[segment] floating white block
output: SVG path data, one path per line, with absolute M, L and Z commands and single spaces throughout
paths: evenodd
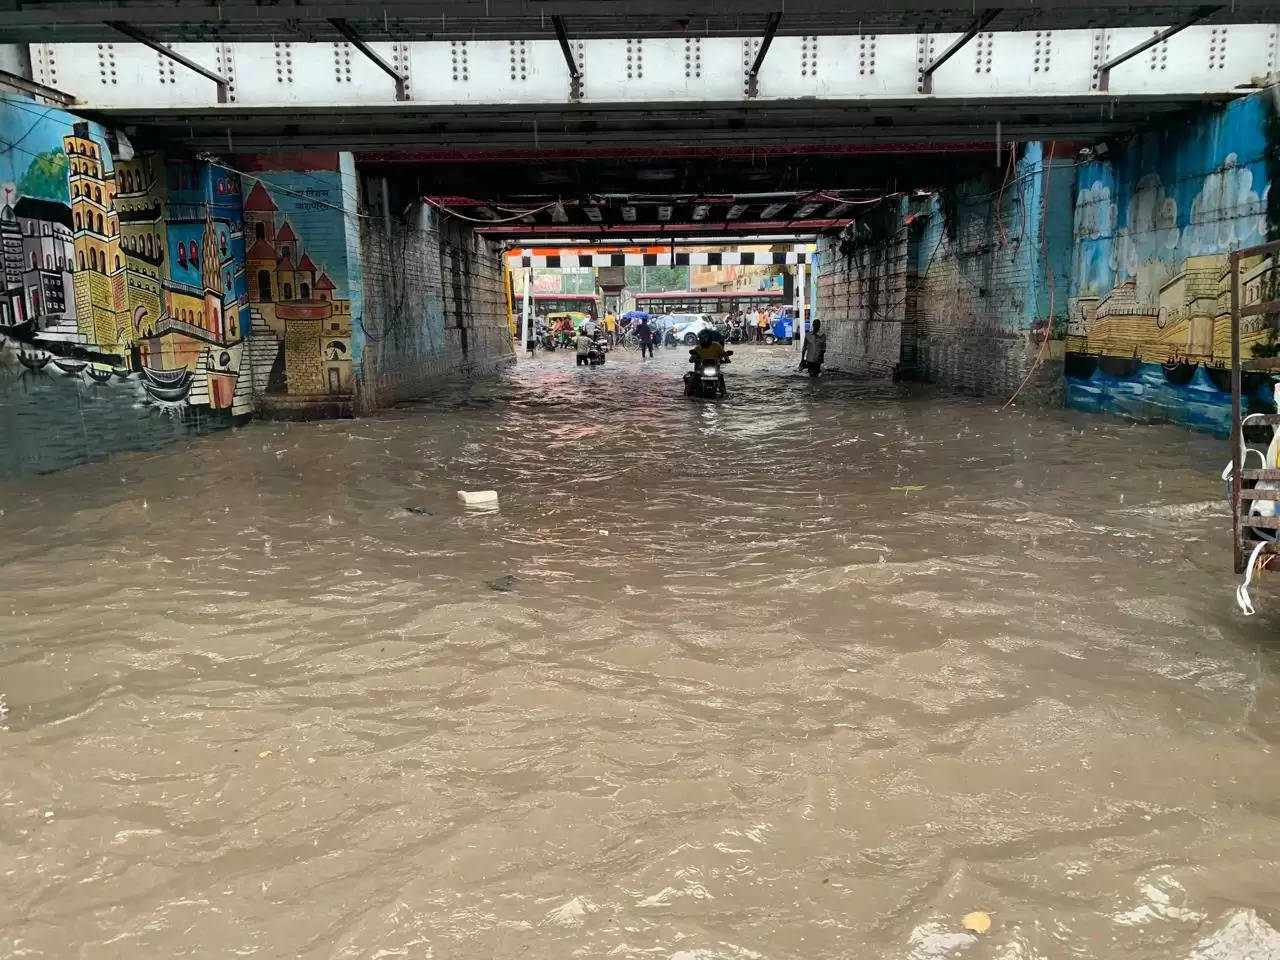
M 459 490 L 457 493 L 458 499 L 464 504 L 470 506 L 475 506 L 496 505 L 498 501 L 498 493 L 494 490 L 472 491 L 465 491 Z

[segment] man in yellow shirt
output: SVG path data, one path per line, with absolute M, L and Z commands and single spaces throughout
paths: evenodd
M 723 362 L 726 351 L 723 345 L 711 335 L 711 330 L 704 330 L 699 334 L 697 345 L 690 350 L 691 361 L 694 365 L 694 371 L 685 375 L 685 387 L 686 395 L 692 395 L 695 391 L 697 382 L 706 364 L 713 364 L 718 366 Z M 719 372 L 719 394 L 723 396 L 725 391 L 723 373 Z
M 610 312 L 606 312 L 603 323 L 610 345 L 616 346 L 616 338 L 617 322 L 615 316 Z

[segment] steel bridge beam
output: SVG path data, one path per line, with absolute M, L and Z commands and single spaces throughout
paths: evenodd
M 1000 12 L 1000 8 L 989 8 L 977 17 L 964 34 L 950 45 L 944 52 L 921 70 L 921 92 L 928 94 L 933 94 L 933 73 L 953 56 L 991 23 Z
M 747 81 L 747 95 L 754 98 L 758 93 L 758 75 L 775 36 L 778 30 L 782 17 L 781 11 L 775 11 L 770 13 L 764 32 L 759 50 L 749 71 Z
M 1178 24 L 1167 28 L 1099 66 L 1097 72 L 1098 90 L 1103 91 L 1109 90 L 1110 72 L 1113 68 L 1207 18 L 1222 9 L 1222 6 L 1207 6 L 1201 7 L 1189 17 Z
M 395 69 L 389 64 L 361 38 L 355 29 L 343 18 L 332 18 L 328 21 L 341 34 L 360 52 L 380 69 L 394 80 L 395 86 L 395 99 L 400 102 L 409 100 L 406 78 L 402 73 Z
M 143 31 L 124 21 L 105 21 L 107 26 L 154 50 L 169 59 L 214 82 L 216 86 L 218 103 L 225 104 L 229 99 L 229 81 L 221 75 L 197 63 L 151 37 Z

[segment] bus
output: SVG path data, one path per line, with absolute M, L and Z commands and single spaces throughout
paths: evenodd
M 597 321 L 600 319 L 600 296 L 592 294 L 545 293 L 533 293 L 533 308 L 535 317 L 564 312 L 576 312 L 584 314 Z
M 642 293 L 636 293 L 636 309 L 658 315 L 674 313 L 707 314 L 718 316 L 727 316 L 738 311 L 746 312 L 764 308 L 781 308 L 785 303 L 783 290 L 759 290 L 755 291 L 725 291 Z

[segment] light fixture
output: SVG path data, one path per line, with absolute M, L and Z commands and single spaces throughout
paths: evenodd
M 673 208 L 671 205 L 660 205 L 658 208 L 658 219 L 662 221 L 668 221 L 672 218 Z
M 624 205 L 621 209 L 623 219 L 628 222 L 636 222 L 636 208 L 632 205 Z
M 761 214 L 762 219 L 767 220 L 775 216 L 784 208 L 785 204 L 781 203 L 775 203 L 765 207 Z
M 814 203 L 808 203 L 800 207 L 796 212 L 795 217 L 799 219 L 807 218 L 820 208 L 820 204 Z
M 692 214 L 692 218 L 696 221 L 700 221 L 706 219 L 710 210 L 710 204 L 698 204 L 693 207 Z
M 729 209 L 726 215 L 726 219 L 736 219 L 744 213 L 748 206 L 744 204 L 734 204 Z
M 598 206 L 594 205 L 588 205 L 583 208 L 585 214 L 590 221 L 594 223 L 600 223 L 602 220 L 602 212 Z

